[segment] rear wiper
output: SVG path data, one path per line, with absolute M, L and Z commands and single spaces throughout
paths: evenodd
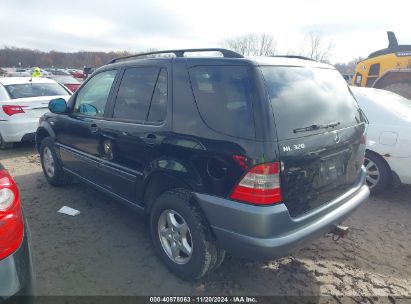
M 339 123 L 341 122 L 333 122 L 325 125 L 315 124 L 314 124 L 307 127 L 299 128 L 294 129 L 293 131 L 294 133 L 310 131 L 321 129 L 333 128 L 341 124 Z

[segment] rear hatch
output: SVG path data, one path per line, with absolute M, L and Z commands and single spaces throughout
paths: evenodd
M 266 85 L 272 110 L 274 114 L 280 159 L 282 163 L 281 180 L 281 188 L 284 201 L 292 217 L 298 217 L 338 197 L 354 187 L 362 165 L 365 149 L 365 143 L 364 139 L 365 125 L 364 118 L 343 77 L 334 69 L 304 67 L 284 67 L 266 66 L 261 68 Z

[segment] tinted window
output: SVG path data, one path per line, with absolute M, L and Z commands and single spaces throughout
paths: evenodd
M 255 138 L 253 114 L 251 95 L 251 82 L 248 68 L 241 66 L 201 66 L 190 69 L 190 77 L 196 102 L 201 116 L 209 127 L 219 132 L 233 136 L 247 138 Z
M 294 129 L 307 127 L 315 124 L 323 125 L 338 122 L 340 128 L 355 125 L 361 121 L 358 105 L 349 90 L 347 84 L 341 76 L 338 71 L 330 69 L 311 68 L 301 67 L 261 67 L 264 76 L 276 122 L 278 136 L 280 140 L 302 136 L 306 136 L 308 133 L 294 133 Z M 326 128 L 314 131 L 310 131 L 308 134 L 313 134 L 327 131 Z
M 79 91 L 77 95 L 75 105 L 74 112 L 84 115 L 102 117 L 104 113 L 105 108 L 111 88 L 115 78 L 117 71 L 115 70 L 111 70 L 109 71 L 101 72 L 92 77 Z
M 9 94 L 10 98 L 14 99 L 23 98 L 35 97 L 44 96 L 51 96 L 68 95 L 69 93 L 60 85 L 56 83 L 28 83 L 26 84 L 20 84 L 6 85 L 5 88 Z
M 380 71 L 380 64 L 374 64 L 370 66 L 369 75 L 370 76 L 378 76 Z
M 167 80 L 167 72 L 164 68 L 160 72 L 154 92 L 149 111 L 148 120 L 150 122 L 161 122 L 165 120 L 166 113 L 167 107 L 167 97 L 168 93 Z
M 141 67 L 137 68 L 131 68 L 126 70 L 122 79 L 116 99 L 114 110 L 114 118 L 136 121 L 145 121 L 146 119 L 150 104 L 153 94 L 155 85 L 159 74 L 159 68 L 149 67 Z

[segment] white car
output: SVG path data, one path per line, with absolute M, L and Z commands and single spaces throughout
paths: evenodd
M 39 119 L 44 113 L 48 112 L 48 104 L 51 99 L 60 97 L 67 100 L 71 94 L 65 87 L 53 80 L 45 78 L 25 77 L 4 77 L 0 79 L 0 149 L 8 148 L 12 147 L 13 143 L 17 142 L 34 140 L 34 136 L 39 123 Z
M 391 183 L 397 184 L 402 183 L 407 184 L 411 184 L 411 100 L 405 98 L 397 94 L 387 91 L 369 88 L 351 87 L 352 90 L 359 104 L 369 121 L 369 126 L 367 131 L 366 156 L 364 163 L 367 170 L 367 174 L 366 181 L 372 193 L 377 193 L 381 192 Z

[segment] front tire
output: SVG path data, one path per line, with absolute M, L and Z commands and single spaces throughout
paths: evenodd
M 199 208 L 193 204 L 190 192 L 182 189 L 174 189 L 166 192 L 159 196 L 154 203 L 150 218 L 150 227 L 152 240 L 158 255 L 172 273 L 184 280 L 195 280 L 201 278 L 209 272 L 214 270 L 217 264 L 221 264 L 224 258 L 224 254 L 218 249 L 214 238 Z
M 42 140 L 40 147 L 40 156 L 43 172 L 49 184 L 53 186 L 63 186 L 71 183 L 73 178 L 64 171 L 60 163 L 59 163 L 57 155 L 55 151 L 54 145 L 54 141 L 51 137 L 47 137 Z
M 389 167 L 383 159 L 378 155 L 372 152 L 368 151 L 367 150 L 364 161 L 364 165 L 366 169 L 366 183 L 370 190 L 371 194 L 377 194 L 382 192 L 386 189 L 389 184 L 391 180 L 391 176 Z
M 5 142 L 2 136 L 1 135 L 0 133 L 0 149 L 8 149 L 13 148 L 13 143 L 11 142 Z

